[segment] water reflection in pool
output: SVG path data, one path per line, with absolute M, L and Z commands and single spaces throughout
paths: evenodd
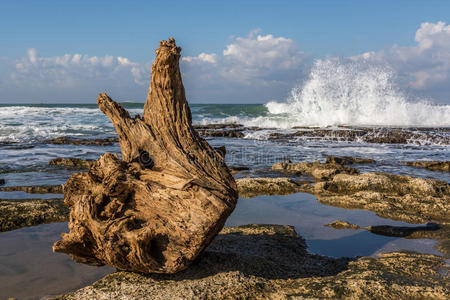
M 285 196 L 261 196 L 253 198 L 240 198 L 235 210 L 227 222 L 227 226 L 255 223 L 294 225 L 298 233 L 306 239 L 310 252 L 336 257 L 343 256 L 375 255 L 379 253 L 403 249 L 413 250 L 426 253 L 440 254 L 434 249 L 435 241 L 426 239 L 410 239 L 379 236 L 363 230 L 338 230 L 323 226 L 337 219 L 364 226 L 375 225 L 388 225 L 411 226 L 405 223 L 381 218 L 370 212 L 362 210 L 350 210 L 322 205 L 313 196 L 304 192 Z M 52 252 L 51 248 L 53 243 L 60 238 L 60 232 L 68 232 L 67 223 L 55 223 L 16 230 L 10 232 L 0 233 L 0 299 L 15 297 L 19 299 L 38 299 L 46 295 L 54 295 L 64 293 L 88 285 L 115 270 L 109 267 L 93 267 L 73 262 L 68 255 Z
M 364 230 L 343 229 L 339 230 L 324 226 L 336 220 L 342 220 L 362 226 L 379 225 L 406 226 L 414 226 L 407 223 L 381 218 L 372 212 L 358 209 L 350 210 L 320 204 L 313 195 L 305 193 L 297 193 L 284 196 L 260 196 L 252 198 L 240 198 L 235 210 L 229 218 L 226 225 L 240 225 L 252 223 L 262 223 L 291 225 L 295 226 L 297 232 L 306 239 L 309 251 L 318 254 L 337 257 L 346 256 L 368 256 L 380 253 L 404 249 L 427 253 L 440 254 L 434 247 L 436 241 L 427 239 L 413 239 L 379 236 Z

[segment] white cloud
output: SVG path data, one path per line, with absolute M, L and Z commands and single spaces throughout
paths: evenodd
M 213 53 L 211 54 L 205 53 L 201 53 L 197 56 L 193 57 L 186 56 L 188 57 L 182 57 L 182 60 L 186 62 L 201 62 L 212 63 L 212 64 L 217 62 L 217 55 Z
M 125 57 L 117 57 L 106 55 L 101 57 L 77 54 L 66 54 L 61 56 L 45 57 L 39 55 L 36 49 L 32 48 L 27 50 L 26 56 L 20 59 L 9 59 L 0 61 L 0 102 L 62 102 L 95 101 L 98 93 L 105 91 L 113 96 L 127 100 L 144 100 L 150 72 L 150 64 L 139 64 Z
M 27 52 L 27 57 L 18 60 L 15 64 L 15 69 L 9 76 L 12 83 L 19 85 L 26 84 L 30 86 L 45 88 L 46 87 L 71 87 L 80 86 L 84 83 L 101 78 L 110 80 L 113 82 L 119 81 L 128 76 L 133 79 L 136 84 L 143 84 L 142 79 L 144 72 L 139 64 L 131 62 L 128 58 L 121 57 L 105 56 L 101 57 L 75 54 L 66 54 L 62 56 L 48 57 L 40 57 L 36 49 L 30 48 Z
M 275 37 L 271 34 L 254 36 L 253 32 L 247 37 L 237 37 L 231 44 L 227 45 L 223 52 L 224 64 L 222 71 L 223 76 L 239 81 L 245 80 L 248 84 L 253 84 L 255 79 L 267 83 L 271 81 L 279 81 L 283 78 L 295 76 L 292 72 L 297 73 L 307 57 L 305 53 L 299 50 L 297 46 L 293 40 L 282 37 Z
M 290 89 L 305 73 L 304 65 L 308 55 L 301 51 L 293 40 L 283 37 L 277 37 L 270 34 L 259 34 L 259 30 L 255 30 L 245 37 L 235 37 L 220 54 L 203 52 L 195 56 L 182 57 L 181 65 L 187 93 L 190 99 L 205 101 L 263 102 L 276 98 L 285 97 Z M 0 88 L 0 100 L 7 99 L 13 94 L 17 98 L 39 97 L 44 99 L 53 98 L 60 99 L 61 95 L 74 99 L 105 90 L 120 94 L 137 96 L 137 90 L 141 91 L 143 100 L 150 73 L 151 63 L 140 64 L 121 56 L 93 56 L 77 54 L 67 54 L 60 56 L 48 57 L 40 56 L 36 49 L 28 49 L 26 57 L 13 62 L 13 70 L 0 80 L 4 82 Z
M 408 47 L 404 47 L 393 45 L 390 49 L 376 52 L 368 52 L 352 59 L 362 59 L 376 63 L 386 62 L 393 67 L 400 77 L 403 77 L 409 87 L 418 91 L 423 91 L 446 87 L 449 93 L 450 81 L 450 25 L 446 25 L 443 21 L 436 23 L 422 23 L 420 27 L 415 34 L 416 45 Z
M 202 53 L 197 56 L 183 58 L 182 70 L 187 87 L 188 96 L 206 101 L 219 99 L 223 102 L 233 101 L 238 102 L 264 102 L 276 98 L 281 98 L 285 96 L 293 85 L 305 76 L 305 71 L 309 56 L 298 49 L 298 45 L 292 40 L 284 37 L 276 37 L 270 34 L 258 34 L 259 30 L 254 30 L 246 37 L 236 37 L 226 46 L 220 55 Z
M 262 33 L 258 30 L 254 30 L 246 37 L 233 37 L 220 53 L 208 53 L 202 52 L 196 56 L 182 57 L 181 68 L 188 98 L 195 101 L 211 102 L 264 102 L 275 99 L 280 100 L 286 97 L 291 89 L 308 76 L 311 64 L 310 55 L 303 52 L 292 39 Z M 26 57 L 16 60 L 1 57 L 0 90 L 0 101 L 8 100 L 12 97 L 32 100 L 39 95 L 44 99 L 53 98 L 57 101 L 72 92 L 71 99 L 77 99 L 79 95 L 91 95 L 104 90 L 111 91 L 128 99 L 144 100 L 149 79 L 151 63 L 137 63 L 125 57 L 104 56 L 100 57 L 77 54 L 66 54 L 61 56 L 47 57 L 40 56 L 35 49 L 28 49 Z M 449 102 L 450 86 L 450 26 L 443 22 L 421 24 L 415 34 L 415 45 L 406 47 L 396 45 L 381 51 L 372 51 L 350 58 L 350 60 L 361 60 L 369 64 L 388 66 L 395 72 L 401 84 L 412 91 L 433 97 L 440 97 L 441 101 Z

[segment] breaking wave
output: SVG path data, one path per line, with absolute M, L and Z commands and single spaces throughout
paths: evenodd
M 251 120 L 252 125 L 275 127 L 345 125 L 354 126 L 404 126 L 445 127 L 450 126 L 450 105 L 435 105 L 426 101 L 412 101 L 407 99 L 406 95 L 395 86 L 395 74 L 392 69 L 387 66 L 378 66 L 358 61 L 335 59 L 316 60 L 308 79 L 303 86 L 294 88 L 286 102 L 270 102 L 266 104 L 269 114 L 265 117 Z

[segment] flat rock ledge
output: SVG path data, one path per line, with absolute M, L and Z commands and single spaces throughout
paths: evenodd
M 0 187 L 0 191 L 7 192 L 18 191 L 22 191 L 26 193 L 35 194 L 62 194 L 63 190 L 62 185 L 45 185 L 41 186 L 37 185 L 39 186 L 16 186 Z
M 0 232 L 8 231 L 20 228 L 55 222 L 61 222 L 68 221 L 69 213 L 68 207 L 64 205 L 63 199 L 16 199 L 12 200 L 8 199 L 0 199 Z
M 382 217 L 413 223 L 423 223 L 435 221 L 450 223 L 450 186 L 447 182 L 431 179 L 427 179 L 376 172 L 369 172 L 362 174 L 356 169 L 343 165 L 351 162 L 352 158 L 346 158 L 343 162 L 343 158 L 329 157 L 325 163 L 315 162 L 302 162 L 294 163 L 290 161 L 280 162 L 273 165 L 272 170 L 294 174 L 298 173 L 311 175 L 316 181 L 314 185 L 304 184 L 290 187 L 291 192 L 306 192 L 311 193 L 318 197 L 320 203 L 350 209 L 364 209 L 373 211 Z M 283 193 L 288 193 L 286 185 Z M 266 185 L 268 190 L 272 189 L 270 185 Z M 257 190 L 265 189 L 261 186 Z
M 338 174 L 360 174 L 359 170 L 335 162 L 334 157 L 332 162 L 328 162 L 322 163 L 320 161 L 312 162 L 301 162 L 293 163 L 288 160 L 284 162 L 277 163 L 272 166 L 272 170 L 277 171 L 296 174 L 306 174 L 311 176 L 317 180 L 328 180 L 332 178 Z
M 52 139 L 46 141 L 46 143 L 50 144 L 63 145 L 77 145 L 98 146 L 110 146 L 119 141 L 118 138 L 103 138 L 89 139 L 85 139 L 70 137 L 62 136 L 64 137 L 60 137 Z
M 56 158 L 49 161 L 49 165 L 54 165 L 67 167 L 74 168 L 84 168 L 88 169 L 89 167 L 93 165 L 94 161 L 85 159 L 73 158 Z
M 408 161 L 406 162 L 402 162 L 404 165 L 416 167 L 425 168 L 429 170 L 435 171 L 450 172 L 450 161 Z
M 189 269 L 173 275 L 146 275 L 130 272 L 117 272 L 109 275 L 89 286 L 68 294 L 57 297 L 56 299 L 306 299 L 340 299 L 344 298 L 353 299 L 446 299 L 450 291 L 450 284 L 448 278 L 449 266 L 438 256 L 406 252 L 397 252 L 385 254 L 378 258 L 364 257 L 356 259 L 340 258 L 336 259 L 307 253 L 305 241 L 290 226 L 272 225 L 248 225 L 235 227 L 226 227 L 222 231 L 193 265 Z
M 235 180 L 237 184 L 240 197 L 244 197 L 248 198 L 257 196 L 262 195 L 284 195 L 291 194 L 297 192 L 305 191 L 309 185 L 304 183 L 299 182 L 287 177 L 279 177 L 275 178 L 265 177 L 257 177 L 253 178 L 240 178 Z
M 345 208 L 354 209 L 364 209 L 373 211 L 378 215 L 382 217 L 412 223 L 424 223 L 433 221 L 437 221 L 446 223 L 450 222 L 450 185 L 443 181 L 382 173 L 369 172 L 360 175 L 342 174 L 338 174 L 328 181 L 317 182 L 314 186 L 313 194 L 317 196 L 319 201 L 324 204 Z

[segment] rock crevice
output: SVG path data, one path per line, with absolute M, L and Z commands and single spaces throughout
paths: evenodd
M 62 240 L 54 243 L 53 250 L 68 253 L 75 261 L 97 265 L 110 265 L 119 269 L 147 273 L 175 273 L 188 267 L 211 241 L 222 228 L 227 218 L 234 208 L 238 197 L 236 183 L 226 167 L 222 153 L 212 148 L 193 128 L 190 110 L 186 100 L 179 67 L 180 49 L 171 38 L 169 41 L 161 41 L 152 69 L 149 91 L 142 116 L 131 117 L 125 109 L 105 94 L 100 94 L 97 101 L 100 110 L 108 116 L 117 131 L 122 154 L 122 161 L 115 155 L 107 153 L 91 165 L 88 172 L 74 174 L 64 186 L 65 202 L 70 208 L 69 233 L 62 236 Z

